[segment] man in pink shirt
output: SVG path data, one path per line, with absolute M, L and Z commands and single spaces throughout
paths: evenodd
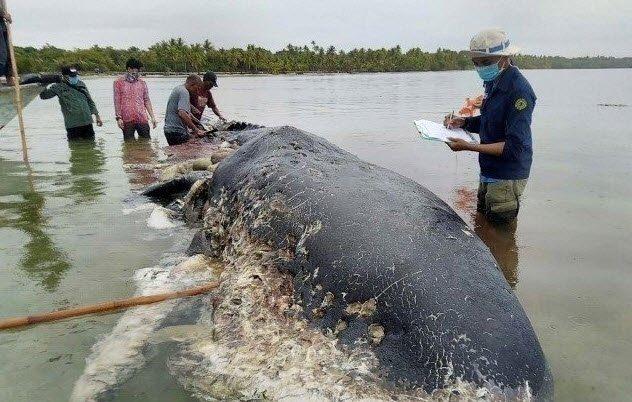
M 153 128 L 155 129 L 157 125 L 151 102 L 149 98 L 147 85 L 144 80 L 139 78 L 139 72 L 143 66 L 141 62 L 131 57 L 126 64 L 127 72 L 125 75 L 114 82 L 114 103 L 117 123 L 123 132 L 125 141 L 134 139 L 134 133 L 137 132 L 139 137 L 146 138 L 150 138 L 150 129 L 147 115 L 149 114 Z

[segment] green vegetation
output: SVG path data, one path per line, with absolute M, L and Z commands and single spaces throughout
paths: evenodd
M 405 52 L 398 46 L 388 49 L 356 49 L 349 51 L 337 50 L 332 46 L 326 49 L 312 42 L 310 47 L 288 45 L 284 50 L 273 52 L 250 44 L 246 48 L 216 49 L 208 40 L 200 44 L 187 44 L 181 39 L 171 39 L 153 45 L 145 50 L 134 47 L 127 49 L 94 46 L 89 49 L 66 50 L 47 45 L 39 49 L 31 47 L 16 47 L 18 67 L 22 73 L 33 72 L 57 71 L 63 64 L 75 64 L 85 72 L 114 72 L 123 71 L 127 59 L 133 55 L 143 61 L 146 71 L 157 72 L 192 72 L 210 70 L 223 72 L 262 73 L 317 72 L 387 72 L 461 70 L 473 68 L 465 54 L 440 48 L 435 52 L 427 52 L 415 47 Z M 632 58 L 595 57 L 568 58 L 556 56 L 524 56 L 514 57 L 519 67 L 532 69 L 539 68 L 632 68 Z

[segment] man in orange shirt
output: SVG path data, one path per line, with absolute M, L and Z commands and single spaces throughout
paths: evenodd
M 205 73 L 203 79 L 203 83 L 197 95 L 192 93 L 190 100 L 192 114 L 199 122 L 201 119 L 204 111 L 207 106 L 211 109 L 218 118 L 224 121 L 226 120 L 215 104 L 211 91 L 212 87 L 217 87 L 217 77 L 215 73 L 210 71 Z

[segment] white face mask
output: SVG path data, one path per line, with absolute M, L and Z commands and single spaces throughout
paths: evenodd
M 139 76 L 139 73 L 137 72 L 127 72 L 126 75 L 126 80 L 130 82 L 134 82 L 138 80 Z

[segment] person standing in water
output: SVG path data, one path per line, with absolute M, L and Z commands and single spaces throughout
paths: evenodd
M 480 115 L 475 117 L 456 118 L 451 115 L 445 117 L 444 125 L 449 128 L 462 128 L 480 135 L 480 144 L 470 143 L 462 139 L 450 138 L 448 145 L 453 151 L 471 151 L 479 153 L 480 176 L 477 209 L 493 222 L 507 222 L 513 220 L 518 214 L 521 198 L 529 177 L 532 160 L 532 142 L 531 127 L 532 115 L 536 101 L 536 96 L 530 84 L 517 68 L 511 63 L 510 56 L 515 54 L 516 50 L 510 43 L 505 32 L 498 29 L 489 29 L 476 34 L 471 41 L 469 55 L 484 85 L 485 93 Z
M 197 94 L 192 94 L 190 100 L 192 107 L 192 115 L 200 122 L 205 109 L 207 105 L 220 120 L 225 121 L 226 119 L 219 110 L 213 98 L 211 90 L 214 87 L 218 87 L 216 73 L 208 71 L 204 74 L 202 86 Z
M 204 136 L 204 132 L 194 123 L 191 112 L 192 111 L 190 99 L 192 95 L 197 95 L 202 87 L 202 80 L 198 75 L 192 74 L 187 77 L 184 85 L 177 86 L 172 92 L 168 101 L 165 116 L 165 120 L 164 133 L 169 145 L 176 145 L 188 142 L 190 138 L 189 129 L 194 136 L 200 137 Z
M 14 80 L 12 76 L 11 62 L 10 55 L 8 38 L 7 25 L 12 23 L 11 15 L 6 11 L 6 5 L 4 0 L 0 0 L 0 77 L 5 76 L 7 85 L 14 85 Z
M 139 138 L 150 138 L 150 128 L 148 120 L 148 114 L 150 118 L 152 126 L 155 129 L 157 125 L 152 106 L 148 93 L 148 88 L 146 82 L 140 78 L 140 71 L 143 66 L 141 62 L 131 57 L 126 64 L 127 73 L 114 82 L 114 104 L 117 124 L 123 133 L 124 141 L 135 140 L 134 132 L 138 133 Z
M 98 126 L 102 126 L 103 124 L 95 104 L 84 82 L 79 79 L 78 70 L 74 67 L 66 67 L 61 68 L 62 78 L 60 83 L 53 84 L 40 93 L 40 98 L 46 100 L 57 96 L 64 119 L 68 140 L 83 139 L 94 139 L 95 135 L 93 124 L 92 115 L 96 116 L 96 122 Z

